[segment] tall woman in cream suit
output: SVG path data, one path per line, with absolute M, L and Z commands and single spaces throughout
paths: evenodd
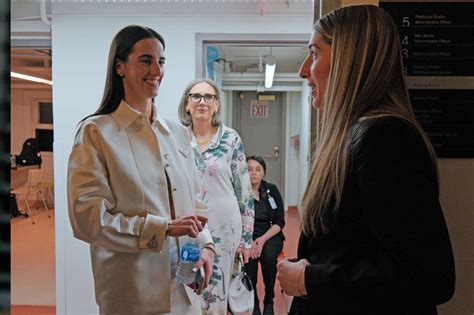
M 165 42 L 162 37 L 150 28 L 132 25 L 118 31 L 111 44 L 104 95 L 100 107 L 95 113 L 81 121 L 69 160 L 68 177 L 68 203 L 70 220 L 75 237 L 90 244 L 96 301 L 102 314 L 201 314 L 201 309 L 198 297 L 190 287 L 177 283 L 175 278 L 180 242 L 178 237 L 187 235 L 197 239 L 201 249 L 201 257 L 196 267 L 203 266 L 205 271 L 204 285 L 208 284 L 214 258 L 214 245 L 211 235 L 205 226 L 207 217 L 195 214 L 201 204 L 195 197 L 198 191 L 197 177 L 187 129 L 179 124 L 160 116 L 154 104 L 163 75 Z

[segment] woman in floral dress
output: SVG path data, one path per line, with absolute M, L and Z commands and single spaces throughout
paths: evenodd
M 226 126 L 219 121 L 219 90 L 213 81 L 206 79 L 196 79 L 187 86 L 183 94 L 178 110 L 181 122 L 189 128 L 190 134 L 190 140 L 194 151 L 197 170 L 202 181 L 200 197 L 209 206 L 208 217 L 208 226 L 215 243 L 216 254 L 213 268 L 213 272 L 209 285 L 201 295 L 203 314 L 227 314 L 227 301 L 229 284 L 236 254 L 243 253 L 245 263 L 250 256 L 254 217 L 254 201 L 241 138 L 236 131 Z

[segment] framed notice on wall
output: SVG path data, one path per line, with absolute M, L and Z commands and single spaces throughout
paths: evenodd
M 380 6 L 392 16 L 399 30 L 405 74 L 412 104 L 416 117 L 430 138 L 432 143 L 439 158 L 474 158 L 474 2 L 380 2 Z

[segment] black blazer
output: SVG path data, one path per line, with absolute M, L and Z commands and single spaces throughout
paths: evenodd
M 341 204 L 335 215 L 331 216 L 331 230 L 326 236 L 300 235 L 297 257 L 306 259 L 312 264 L 305 269 L 305 283 L 308 295 L 307 299 L 295 298 L 292 307 L 293 314 L 332 314 L 349 313 L 372 314 L 436 314 L 436 305 L 444 303 L 453 296 L 455 284 L 454 260 L 449 235 L 439 200 L 436 171 L 420 135 L 411 125 L 397 118 L 385 118 L 358 123 L 352 129 L 353 134 L 362 134 L 362 140 L 356 143 L 352 139 L 349 168 L 344 187 Z

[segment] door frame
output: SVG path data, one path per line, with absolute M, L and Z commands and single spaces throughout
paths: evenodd
M 236 33 L 232 34 L 220 33 L 196 33 L 195 38 L 195 49 L 196 53 L 195 72 L 195 77 L 206 77 L 205 71 L 206 57 L 205 47 L 212 44 L 219 45 L 271 45 L 275 46 L 296 45 L 307 45 L 309 39 L 311 35 L 310 33 L 290 34 L 252 34 Z
M 206 59 L 206 49 L 208 45 L 248 45 L 263 46 L 267 45 L 277 46 L 306 45 L 312 33 L 284 34 L 264 34 L 260 33 L 254 34 L 236 33 L 232 34 L 220 33 L 195 33 L 195 50 L 196 54 L 195 65 L 195 77 L 206 77 L 205 69 Z M 283 122 L 282 141 L 282 149 L 284 156 L 282 172 L 282 187 L 279 187 L 282 193 L 285 205 L 288 206 L 288 201 L 289 191 L 286 182 L 289 177 L 289 160 L 290 144 L 288 140 L 290 131 L 288 118 L 289 117 L 289 108 L 287 104 L 289 101 L 289 93 L 285 93 L 283 98 L 282 107 Z M 232 123 L 231 127 L 234 127 L 234 117 L 229 121 L 229 116 L 235 114 L 233 91 L 252 91 L 259 92 L 256 86 L 234 85 L 223 85 L 222 89 L 228 93 L 225 102 L 226 110 L 224 120 Z M 275 86 L 265 91 L 276 92 L 298 92 L 302 95 L 304 81 L 295 73 L 294 77 L 285 78 L 289 82 L 301 81 L 301 85 L 284 84 Z

